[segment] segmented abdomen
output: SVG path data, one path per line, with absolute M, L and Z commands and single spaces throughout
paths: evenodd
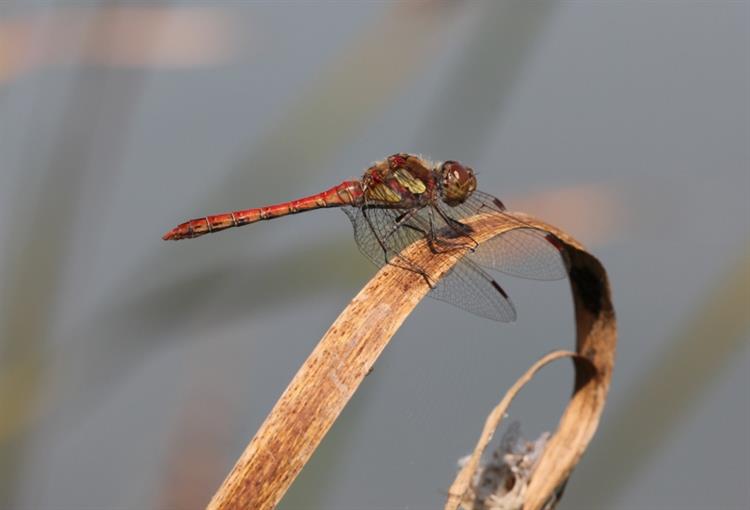
M 206 234 L 260 221 L 302 212 L 314 209 L 352 205 L 358 205 L 363 196 L 362 188 L 359 181 L 345 181 L 337 186 L 318 194 L 291 201 L 259 208 L 248 209 L 208 216 L 190 220 L 179 225 L 168 232 L 162 237 L 166 240 L 177 240 L 196 237 Z

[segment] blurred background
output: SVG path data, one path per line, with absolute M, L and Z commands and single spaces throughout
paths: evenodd
M 750 3 L 740 1 L 398 2 L 97 2 L 4 0 L 0 5 L 0 509 L 202 509 L 313 346 L 375 270 L 358 252 L 346 217 L 336 210 L 319 211 L 180 243 L 161 242 L 163 232 L 191 217 L 268 204 L 313 193 L 360 174 L 373 161 L 399 151 L 421 153 L 435 160 L 457 159 L 478 169 L 481 189 L 569 231 L 600 257 L 609 271 L 620 328 L 618 359 L 609 402 L 598 435 L 574 474 L 560 508 L 662 509 L 747 508 L 750 503 L 750 205 Z M 572 346 L 574 334 L 568 283 L 503 279 L 520 315 L 516 324 L 495 324 L 434 300 L 425 300 L 408 319 L 279 507 L 283 509 L 416 509 L 441 507 L 459 459 L 472 449 L 487 413 L 515 379 L 544 352 Z M 544 370 L 510 409 L 528 438 L 553 429 L 570 393 L 572 368 L 564 362 Z

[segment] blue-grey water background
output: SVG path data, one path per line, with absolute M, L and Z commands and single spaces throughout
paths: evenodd
M 481 189 L 566 229 L 589 246 L 609 270 L 620 331 L 616 373 L 599 433 L 571 480 L 560 508 L 663 509 L 738 509 L 750 506 L 750 356 L 748 352 L 750 299 L 750 3 L 741 1 L 397 2 L 43 2 L 3 0 L 0 14 L 0 507 L 16 509 L 92 509 L 203 508 L 309 351 L 375 269 L 359 254 L 345 216 L 336 210 L 314 212 L 179 243 L 161 242 L 163 232 L 187 218 L 293 199 L 360 175 L 370 162 L 402 150 L 437 160 L 458 159 L 478 169 Z M 544 352 L 573 345 L 572 307 L 566 282 L 545 283 L 501 277 L 519 309 L 516 324 L 497 324 L 428 298 L 407 320 L 279 507 L 283 509 L 416 509 L 441 507 L 458 460 L 472 449 L 487 413 L 517 377 Z M 544 370 L 510 410 L 530 438 L 553 428 L 570 392 L 572 369 L 564 362 Z

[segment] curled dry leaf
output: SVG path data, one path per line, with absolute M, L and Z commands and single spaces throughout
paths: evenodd
M 512 469 L 519 463 L 527 459 L 502 458 L 496 459 L 484 466 L 480 464 L 481 456 L 499 427 L 513 399 L 541 368 L 555 360 L 563 358 L 576 357 L 576 353 L 567 351 L 555 351 L 544 356 L 530 367 L 514 384 L 488 416 L 479 440 L 472 454 L 461 460 L 461 469 L 450 489 L 445 510 L 455 510 L 460 506 L 466 510 L 522 510 L 527 495 L 532 475 L 541 459 L 541 454 L 549 440 L 549 435 L 543 436 L 544 440 L 539 448 L 535 450 L 529 466 L 525 466 L 522 472 Z M 513 453 L 507 445 L 501 445 L 499 450 L 504 456 L 509 453 Z M 487 476 L 494 478 L 491 484 L 486 481 Z M 507 442 L 504 436 L 503 443 Z
M 389 265 L 383 267 L 352 301 L 333 324 L 297 373 L 209 504 L 208 509 L 252 508 L 259 510 L 273 508 L 280 500 L 404 320 L 430 289 L 423 277 L 411 271 Z M 563 356 L 574 356 L 576 374 L 573 395 L 556 431 L 549 439 L 535 467 L 524 495 L 523 509 L 541 509 L 565 482 L 594 434 L 603 408 L 613 368 L 616 330 L 607 277 L 602 265 L 576 241 L 560 230 L 525 214 L 517 213 L 511 216 L 481 215 L 466 220 L 474 230 L 473 238 L 480 243 L 514 229 L 534 227 L 550 233 L 557 240 L 568 269 L 574 297 L 577 329 L 576 353 L 552 353 L 535 364 L 506 396 L 507 406 L 520 388 L 545 363 Z M 457 258 L 448 254 L 434 255 L 421 240 L 408 247 L 403 254 L 411 260 L 418 260 L 423 268 L 437 280 L 452 268 Z M 457 508 L 466 492 L 484 446 L 481 446 L 472 470 L 460 474 L 451 491 L 446 508 Z

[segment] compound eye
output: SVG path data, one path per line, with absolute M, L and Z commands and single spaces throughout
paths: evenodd
M 460 185 L 470 179 L 472 172 L 466 167 L 460 163 L 455 161 L 446 161 L 442 167 L 442 175 L 445 184 L 458 184 Z
M 476 186 L 476 182 L 472 170 L 455 161 L 447 161 L 442 166 L 442 179 L 443 181 L 442 194 L 443 201 L 449 205 L 453 206 L 463 203 L 474 190 Z

